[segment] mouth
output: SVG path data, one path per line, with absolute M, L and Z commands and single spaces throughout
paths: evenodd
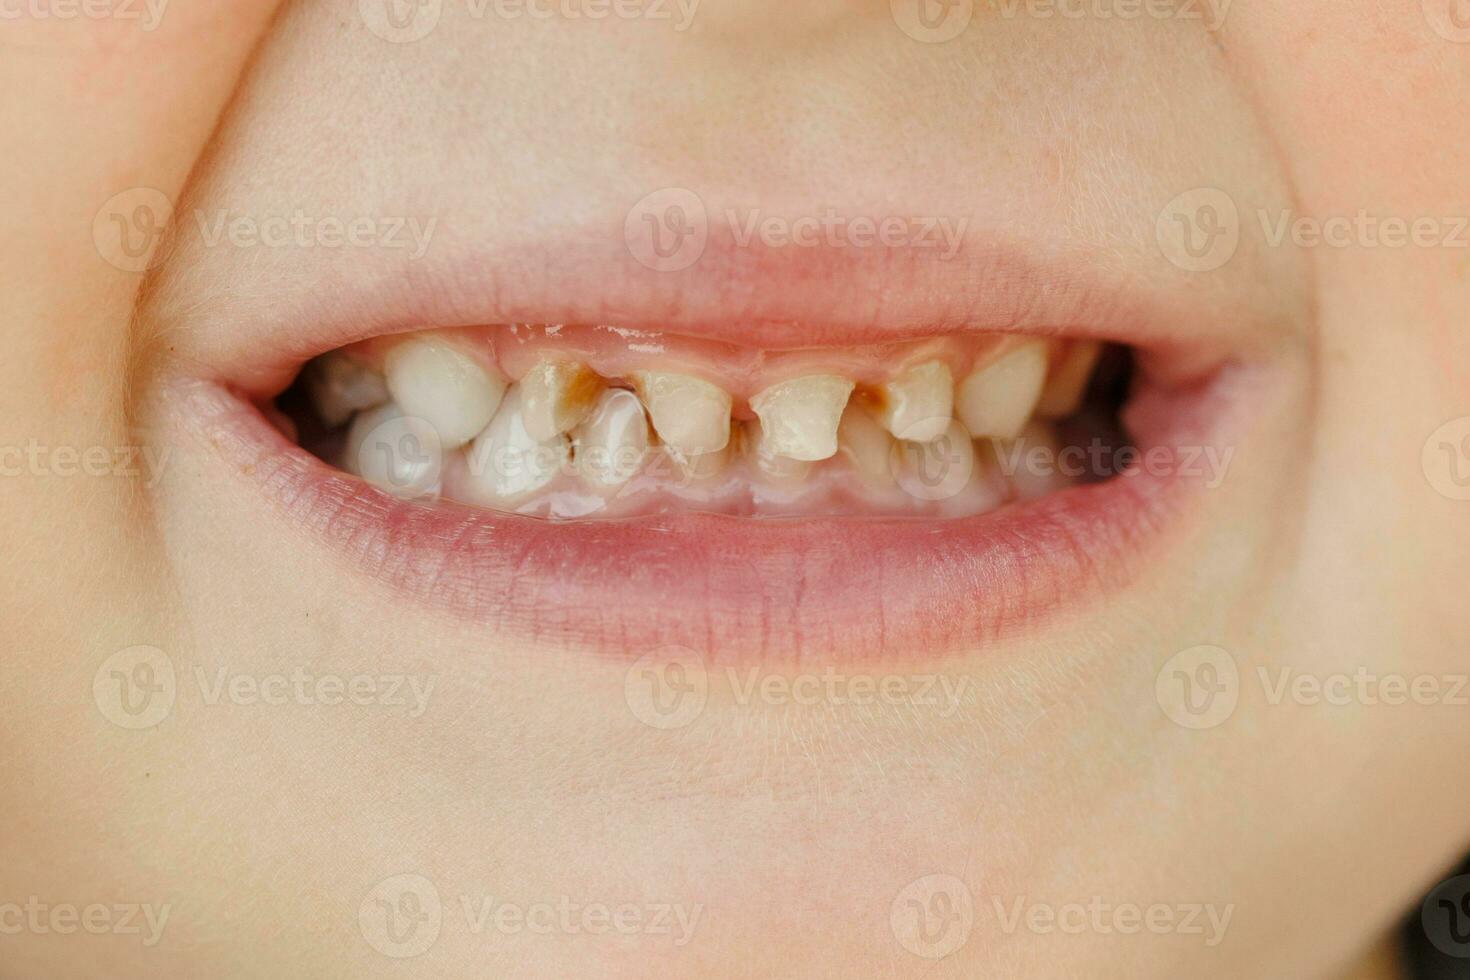
M 1218 484 L 1256 372 L 1207 338 L 1185 346 L 1156 340 L 1141 317 L 1133 333 L 1113 322 L 1053 319 L 1043 298 L 1066 294 L 1028 274 L 1028 319 L 994 325 L 935 321 L 935 327 L 773 329 L 774 318 L 752 318 L 748 329 L 706 318 L 599 317 L 581 322 L 497 322 L 421 305 L 415 315 L 326 327 L 173 388 L 208 444 L 271 499 L 275 512 L 354 575 L 505 637 L 633 659 L 669 649 L 719 662 L 914 659 L 978 649 L 1028 629 L 1061 608 L 1102 600 L 1128 585 L 1182 523 L 1202 490 Z M 1126 303 L 1098 305 L 1115 316 Z

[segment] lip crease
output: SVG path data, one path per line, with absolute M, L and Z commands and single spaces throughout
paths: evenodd
M 260 487 L 295 531 L 332 552 L 348 571 L 381 582 L 387 601 L 409 599 L 520 642 L 583 649 L 612 659 L 631 660 L 671 647 L 694 651 L 714 663 L 852 663 L 881 659 L 912 660 L 979 650 L 1033 626 L 1061 607 L 1102 600 L 1129 584 L 1204 485 L 1169 464 L 1058 492 L 979 516 L 949 520 L 842 518 L 759 521 L 694 513 L 619 520 L 557 523 L 454 504 L 405 502 L 326 465 L 289 441 L 267 422 L 247 394 L 208 380 L 182 379 L 164 389 L 181 419 L 241 477 Z M 1137 393 L 1127 412 L 1140 449 L 1221 444 L 1249 389 L 1252 370 L 1231 365 L 1187 389 L 1148 388 Z

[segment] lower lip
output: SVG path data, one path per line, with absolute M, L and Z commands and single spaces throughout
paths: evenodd
M 970 518 L 937 520 L 863 518 L 755 520 L 692 513 L 625 520 L 556 523 L 443 502 L 403 502 L 321 462 L 281 436 L 247 400 L 212 382 L 186 381 L 172 389 L 180 409 L 234 469 L 263 488 L 286 519 L 385 588 L 385 601 L 409 600 L 493 630 L 504 641 L 578 649 L 618 660 L 633 660 L 671 648 L 694 652 L 714 663 L 851 663 L 878 659 L 911 661 L 976 651 L 1025 631 L 1062 608 L 1104 598 L 1127 586 L 1204 485 L 1172 466 L 1140 469 Z M 1140 446 L 1218 445 L 1240 385 L 1227 383 L 1228 369 L 1190 393 L 1151 392 L 1137 397 L 1128 414 Z

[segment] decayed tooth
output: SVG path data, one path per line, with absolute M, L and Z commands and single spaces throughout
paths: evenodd
M 468 474 L 463 493 L 472 498 L 468 502 L 496 506 L 513 505 L 550 483 L 569 461 L 571 452 L 570 440 L 564 435 L 557 435 L 548 440 L 536 440 L 526 429 L 520 388 L 516 384 L 508 390 L 492 420 L 465 450 Z
M 586 419 L 572 429 L 571 436 L 578 473 L 584 482 L 596 487 L 615 488 L 623 485 L 637 473 L 647 455 L 650 443 L 648 425 L 643 407 L 637 396 L 630 391 L 618 389 L 607 389 L 597 396 Z
M 506 380 L 439 338 L 411 338 L 396 345 L 385 356 L 385 373 L 388 390 L 406 414 L 423 418 L 437 428 L 445 449 L 451 449 L 463 445 L 484 429 L 494 416 L 506 390 Z
M 545 441 L 569 431 L 587 416 L 601 387 L 601 379 L 583 363 L 547 359 L 540 362 L 519 381 L 521 391 L 523 419 L 528 433 L 537 441 Z
M 952 374 L 947 364 L 936 359 L 908 369 L 895 379 L 878 387 L 878 420 L 894 437 L 908 441 L 928 442 L 944 434 L 953 415 L 953 399 L 954 387 Z
M 381 375 L 350 357 L 339 352 L 333 352 L 317 358 L 311 363 L 307 377 L 308 389 L 318 416 L 330 427 L 334 428 L 343 424 L 356 412 L 376 407 L 386 402 L 390 397 L 385 381 Z
M 893 485 L 893 472 L 890 463 L 894 440 L 865 407 L 854 401 L 848 405 L 842 416 L 838 430 L 839 452 L 865 483 L 878 488 Z
M 686 458 L 719 452 L 725 448 L 729 440 L 732 399 L 728 393 L 712 383 L 690 375 L 670 372 L 643 371 L 632 373 L 631 378 L 659 437 L 669 447 Z
M 957 386 L 955 399 L 957 416 L 971 433 L 978 437 L 1013 439 L 1022 431 L 1037 405 L 1046 378 L 1048 354 L 1045 341 L 1030 340 L 974 371 Z
M 774 384 L 751 398 L 750 405 L 760 420 L 765 452 L 799 461 L 817 461 L 831 457 L 838 451 L 837 430 L 843 411 L 854 386 L 854 381 L 833 375 L 809 375 Z
M 342 468 L 395 495 L 410 499 L 438 494 L 441 483 L 444 452 L 436 429 L 421 417 L 407 416 L 398 405 L 391 402 L 361 413 L 354 418 L 343 447 Z
M 804 481 L 814 466 L 813 462 L 795 459 L 772 452 L 769 439 L 760 423 L 752 420 L 742 423 L 743 435 L 742 441 L 745 456 L 755 470 L 771 482 L 781 484 L 792 484 Z
M 1047 379 L 1037 407 L 1037 414 L 1045 418 L 1060 418 L 1071 414 L 1077 410 L 1101 350 L 1101 343 L 1094 341 L 1075 341 L 1070 344 L 1061 358 L 1052 369 Z

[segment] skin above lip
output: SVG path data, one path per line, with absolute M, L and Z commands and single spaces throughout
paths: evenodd
M 777 254 L 712 238 L 699 264 L 678 274 L 652 271 L 630 260 L 618 238 L 584 235 L 492 254 L 438 253 L 387 274 L 363 274 L 343 283 L 341 269 L 310 263 L 281 283 L 269 302 L 193 302 L 186 316 L 162 312 L 157 321 L 183 368 L 163 386 L 178 417 L 242 477 L 260 486 L 296 533 L 335 554 L 348 573 L 376 579 L 391 591 L 526 641 L 562 644 L 634 659 L 666 646 L 689 648 L 715 660 L 807 661 L 926 657 L 976 648 L 1026 628 L 1050 611 L 1124 588 L 1170 528 L 1180 527 L 1199 486 L 1187 474 L 1138 472 L 967 518 L 940 520 L 861 518 L 755 520 L 695 514 L 558 524 L 445 502 L 402 502 L 320 462 L 279 435 L 260 412 L 312 356 L 373 336 L 422 328 L 515 322 L 602 322 L 776 349 L 856 345 L 962 331 L 1089 337 L 1129 344 L 1139 363 L 1141 380 L 1126 412 L 1136 446 L 1161 452 L 1229 443 L 1263 364 L 1264 331 L 1238 294 L 1212 304 L 1156 275 L 1106 276 L 1104 260 L 1039 248 L 967 245 L 950 262 L 901 250 L 808 249 Z

